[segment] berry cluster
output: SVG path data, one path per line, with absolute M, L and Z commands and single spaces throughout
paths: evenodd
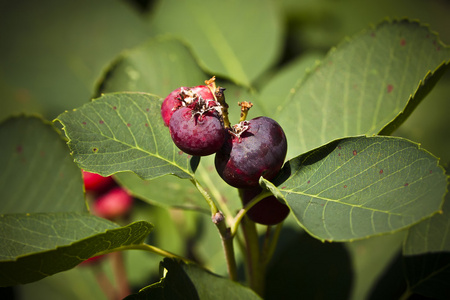
M 285 135 L 280 125 L 272 119 L 264 116 L 246 121 L 248 111 L 253 105 L 248 102 L 237 103 L 241 106 L 241 118 L 238 124 L 231 127 L 228 118 L 228 106 L 225 101 L 224 88 L 215 86 L 214 76 L 203 85 L 192 87 L 180 87 L 171 92 L 164 100 L 161 107 L 161 114 L 165 125 L 169 128 L 172 139 L 176 146 L 184 152 L 191 155 L 204 156 L 215 154 L 215 167 L 221 178 L 230 185 L 240 189 L 241 198 L 244 205 L 261 192 L 258 182 L 261 176 L 268 180 L 273 179 L 281 169 L 287 152 L 287 143 Z M 262 200 L 250 209 L 248 213 L 249 218 L 258 223 L 268 225 L 276 224 L 285 219 L 289 212 L 289 208 L 274 197 L 270 196 Z

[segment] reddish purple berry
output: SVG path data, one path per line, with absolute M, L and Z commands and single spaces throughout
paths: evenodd
M 186 89 L 188 89 L 184 87 L 180 87 L 171 92 L 165 99 L 162 104 L 161 109 L 161 114 L 165 125 L 169 127 L 169 122 L 173 114 L 182 104 L 181 100 L 179 99 L 179 95 L 182 90 Z
M 231 133 L 221 149 L 216 153 L 215 160 L 215 166 L 218 173 L 229 185 L 239 188 L 249 188 L 258 186 L 258 181 L 261 176 L 268 180 L 273 179 L 282 167 L 287 151 L 287 143 L 285 135 L 280 125 L 275 121 L 267 117 L 259 117 L 248 121 L 241 122 L 235 128 L 239 129 Z
M 184 152 L 191 155 L 204 156 L 212 154 L 218 151 L 222 146 L 225 141 L 227 135 L 218 112 L 214 109 L 199 112 L 196 108 L 186 107 L 182 107 L 175 112 L 171 119 L 169 127 L 172 139 L 176 146 Z
M 283 221 L 288 215 L 290 211 L 287 205 L 279 201 L 276 197 L 272 195 L 265 198 L 260 201 L 255 205 L 247 212 L 247 216 L 253 221 L 260 224 L 267 225 L 274 225 L 279 223 Z M 262 188 L 258 187 L 250 189 L 240 189 L 241 199 L 244 206 L 249 202 L 262 191 Z
M 178 109 L 183 106 L 188 106 L 199 99 L 199 97 L 206 101 L 214 100 L 214 96 L 209 87 L 204 85 L 192 87 L 191 88 L 185 87 L 181 87 L 176 89 L 169 94 L 165 99 L 162 104 L 161 109 L 161 114 L 165 125 L 169 127 L 170 120 L 174 112 Z

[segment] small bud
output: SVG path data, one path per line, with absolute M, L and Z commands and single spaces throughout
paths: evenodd
M 218 212 L 214 215 L 212 216 L 212 220 L 214 224 L 217 224 L 224 221 L 224 215 L 220 211 Z

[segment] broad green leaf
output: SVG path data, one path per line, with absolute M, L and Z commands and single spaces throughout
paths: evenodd
M 419 145 L 400 138 L 388 137 L 360 137 L 340 139 L 288 161 L 283 168 L 280 177 L 274 182 L 278 187 L 263 179 L 260 183 L 273 191 L 274 195 L 285 200 L 301 226 L 316 238 L 329 241 L 348 241 L 400 230 L 411 226 L 439 211 L 446 191 L 447 179 L 436 158 L 426 151 L 419 148 Z
M 447 194 L 445 203 L 440 213 L 414 226 L 409 229 L 407 238 L 405 242 L 403 254 L 409 256 L 429 253 L 444 252 L 450 252 L 450 194 Z
M 168 271 L 165 277 L 159 282 L 149 286 L 141 290 L 137 294 L 131 295 L 125 298 L 126 300 L 141 299 L 187 299 L 185 300 L 220 299 L 262 299 L 250 289 L 238 283 L 225 278 L 220 277 L 194 264 L 187 264 L 169 259 L 164 259 L 160 266 Z
M 117 250 L 124 246 L 142 243 L 151 230 L 153 225 L 143 221 L 134 223 L 124 227 L 120 227 L 116 224 L 101 218 L 93 216 L 87 213 L 37 213 L 35 214 L 12 214 L 0 216 L 0 241 L 0 285 L 5 286 L 28 283 L 74 267 L 83 261 L 99 253 Z
M 164 126 L 159 109 L 163 100 L 152 94 L 128 92 L 107 94 L 75 110 L 61 114 L 57 119 L 63 124 L 65 132 L 69 140 L 68 144 L 76 163 L 83 169 L 106 176 L 123 171 L 131 171 L 144 179 L 156 178 L 168 174 L 172 174 L 182 178 L 191 178 L 199 161 L 198 157 L 192 158 L 179 150 L 172 141 L 168 129 Z
M 82 212 L 87 211 L 83 190 L 83 183 L 80 169 L 74 164 L 63 139 L 59 132 L 52 124 L 37 117 L 20 116 L 8 119 L 0 124 L 0 139 L 2 143 L 2 154 L 0 158 L 0 164 L 2 168 L 0 175 L 0 213 L 4 214 L 17 213 L 51 212 Z
M 147 38 L 151 31 L 146 23 L 130 5 L 119 0 L 100 0 L 96 1 L 84 0 L 46 0 L 40 1 L 27 0 L 18 2 L 2 1 L 0 12 L 0 35 L 2 39 L 2 46 L 0 50 L 0 96 L 1 100 L 0 119 L 19 112 L 34 113 L 39 112 L 48 119 L 52 119 L 65 110 L 80 106 L 90 99 L 97 81 L 105 67 L 123 50 L 137 45 Z
M 390 22 L 386 21 L 373 28 L 367 30 L 350 40 L 346 41 L 330 52 L 320 65 L 308 74 L 299 85 L 295 86 L 276 119 L 284 129 L 289 141 L 297 141 L 289 143 L 288 158 L 322 145 L 329 141 L 340 137 L 363 134 L 389 134 L 405 120 L 447 69 L 450 58 L 450 48 L 442 44 L 437 35 L 418 23 L 405 20 Z M 283 97 L 287 91 L 279 91 Z
M 199 67 L 190 50 L 180 41 L 174 38 L 160 37 L 151 40 L 141 45 L 123 53 L 112 65 L 108 74 L 104 79 L 100 87 L 102 93 L 125 91 L 148 92 L 165 98 L 170 92 L 179 87 L 184 86 L 190 87 L 204 84 L 204 81 L 210 78 Z
M 412 292 L 439 299 L 448 299 L 450 296 L 450 290 L 448 283 L 450 280 L 450 196 L 447 194 L 442 213 L 434 216 L 410 228 L 405 242 L 403 251 L 405 271 L 409 286 L 409 288 Z
M 276 8 L 270 0 L 259 1 L 255 0 L 247 1 L 225 1 L 215 0 L 206 2 L 197 0 L 186 2 L 171 0 L 160 2 L 157 8 L 151 15 L 151 26 L 160 34 L 171 34 L 183 39 L 193 50 L 201 65 L 211 73 L 221 77 L 225 77 L 237 83 L 248 86 L 274 63 L 280 53 L 282 32 L 281 23 Z
M 209 207 L 204 199 L 193 184 L 190 181 L 182 180 L 173 176 L 165 176 L 150 180 L 143 180 L 133 173 L 128 172 L 116 174 L 115 177 L 119 183 L 127 188 L 131 192 L 133 196 L 141 199 L 151 204 L 155 204 L 165 207 L 174 207 L 178 208 L 198 210 L 210 213 Z

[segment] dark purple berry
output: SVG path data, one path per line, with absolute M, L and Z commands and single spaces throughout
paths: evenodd
M 221 149 L 216 153 L 215 160 L 215 166 L 218 173 L 229 185 L 239 188 L 249 188 L 258 186 L 259 178 L 262 176 L 268 180 L 273 179 L 282 167 L 287 151 L 287 143 L 285 135 L 280 125 L 275 121 L 267 117 L 259 117 L 248 121 L 244 121 L 235 126 L 238 130 L 232 131 Z
M 218 151 L 224 143 L 226 136 L 226 132 L 224 128 L 218 112 L 213 109 L 196 113 L 196 108 L 186 107 L 180 107 L 172 116 L 169 126 L 172 139 L 176 146 L 184 152 L 191 155 L 204 156 L 212 154 Z
M 283 221 L 288 215 L 290 211 L 287 205 L 279 201 L 276 197 L 272 195 L 265 198 L 260 201 L 255 205 L 247 212 L 247 216 L 253 221 L 260 224 L 267 225 L 274 225 L 279 223 Z M 245 205 L 249 202 L 262 191 L 262 188 L 256 187 L 257 188 L 245 189 L 239 189 L 243 205 Z

